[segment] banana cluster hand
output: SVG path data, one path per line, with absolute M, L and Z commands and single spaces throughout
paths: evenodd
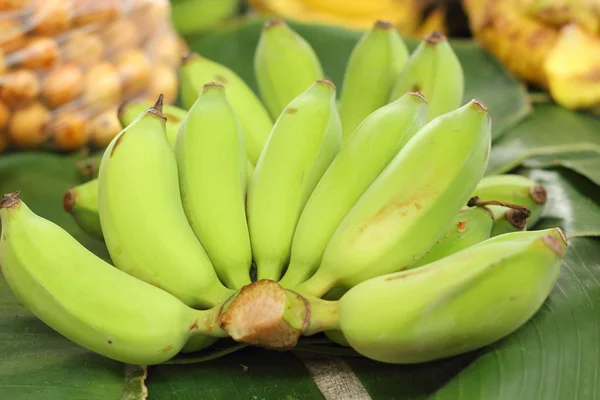
M 231 69 L 197 55 L 189 56 L 181 69 L 184 109 L 157 104 L 129 103 L 120 108 L 122 131 L 110 144 L 102 156 L 98 178 L 66 192 L 64 206 L 85 230 L 105 239 L 114 268 L 85 249 L 58 226 L 34 214 L 15 193 L 6 195 L 0 205 L 2 224 L 0 263 L 10 287 L 33 313 L 67 338 L 107 357 L 134 364 L 162 363 L 180 352 L 198 351 L 224 335 L 252 345 L 278 349 L 293 348 L 299 336 L 324 331 L 331 339 L 376 360 L 395 363 L 416 363 L 445 357 L 485 346 L 517 329 L 538 310 L 554 284 L 567 243 L 559 229 L 529 230 L 542 216 L 547 192 L 537 183 L 517 175 L 484 176 L 490 151 L 491 121 L 486 105 L 474 99 L 463 104 L 462 68 L 451 47 L 440 33 L 431 33 L 410 56 L 399 37 L 383 22 L 377 22 L 356 46 L 349 61 L 339 105 L 337 87 L 324 77 L 311 45 L 279 20 L 266 24 L 254 63 L 262 100 Z M 376 80 L 361 72 L 375 62 Z M 251 266 L 256 266 L 258 280 L 252 282 Z

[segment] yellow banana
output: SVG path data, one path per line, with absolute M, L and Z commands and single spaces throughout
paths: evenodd
M 71 214 L 81 229 L 89 235 L 98 239 L 103 239 L 103 236 L 98 213 L 98 181 L 95 179 L 70 189 L 65 193 L 63 201 L 63 209 Z
M 335 87 L 329 80 L 321 80 L 316 82 L 289 104 L 276 122 L 265 148 L 259 160 L 248 188 L 247 203 L 247 211 L 253 257 L 256 264 L 259 279 L 279 279 L 283 268 L 289 258 L 292 239 L 302 209 L 319 180 L 339 150 L 341 141 L 341 125 L 335 102 Z
M 166 118 L 166 131 L 168 140 L 171 146 L 174 147 L 176 138 L 181 122 L 185 117 L 188 111 L 172 105 L 163 105 L 163 114 Z M 123 128 L 125 128 L 136 119 L 139 115 L 152 106 L 152 104 L 144 102 L 126 102 L 119 107 L 118 114 L 119 120 Z
M 59 226 L 35 214 L 17 197 L 18 193 L 5 194 L 0 205 L 0 215 L 2 222 L 2 239 L 0 243 L 0 262 L 3 274 L 11 289 L 28 309 L 50 327 L 72 341 L 92 351 L 115 360 L 130 364 L 145 365 L 158 364 L 171 358 L 180 351 L 188 339 L 197 342 L 202 339 L 208 347 L 217 337 L 227 336 L 217 325 L 218 309 L 202 311 L 192 309 L 167 292 L 135 278 L 115 268 L 90 252 Z
M 183 121 L 177 137 L 175 151 L 179 175 L 179 185 L 184 209 L 193 230 L 205 249 L 219 277 L 228 287 L 236 289 L 251 283 L 249 272 L 252 259 L 245 209 L 245 202 L 247 175 L 246 169 L 247 159 L 243 134 L 235 115 L 227 99 L 224 86 L 216 83 L 210 83 L 205 85 L 203 90 Z
M 254 69 L 260 95 L 272 118 L 277 119 L 288 104 L 312 85 L 315 80 L 324 79 L 324 74 L 319 59 L 310 45 L 284 22 L 280 20 L 272 20 L 265 23 L 254 55 Z
M 181 202 L 176 159 L 167 139 L 165 127 L 165 119 L 161 112 L 162 95 L 155 105 L 143 113 L 114 138 L 104 153 L 100 167 L 98 192 L 100 221 L 106 244 L 115 266 L 136 277 L 163 289 L 177 297 L 189 306 L 199 308 L 212 307 L 231 295 L 232 291 L 221 284 L 206 253 L 189 225 Z
M 339 224 L 348 212 L 372 183 L 399 151 L 425 123 L 427 108 L 426 101 L 421 95 L 409 93 L 392 103 L 379 109 L 368 116 L 348 139 L 312 193 L 302 213 L 295 231 L 292 243 L 290 264 L 280 284 L 285 287 L 292 287 L 308 279 L 318 267 L 328 242 Z
M 204 85 L 210 82 L 215 82 L 225 85 L 228 99 L 241 125 L 244 134 L 248 158 L 255 166 L 273 126 L 272 121 L 263 105 L 255 94 L 239 76 L 227 67 L 202 57 L 195 53 L 186 57 L 181 68 L 181 97 L 184 107 L 188 109 L 194 104 Z
M 343 132 L 344 142 L 351 135 L 364 118 L 387 103 L 392 87 L 409 56 L 406 46 L 392 24 L 388 22 L 376 21 L 370 31 L 365 33 L 353 49 L 347 64 L 342 88 L 340 94 L 340 104 L 339 109 Z
M 340 286 L 349 288 L 367 279 L 406 268 L 423 257 L 440 237 L 450 222 L 466 203 L 487 168 L 491 137 L 491 122 L 486 107 L 481 103 L 475 100 L 456 110 L 436 118 L 425 126 L 408 142 L 367 190 L 338 226 L 326 247 L 321 264 L 314 275 L 307 281 L 295 287 L 296 291 L 320 297 L 333 287 Z
M 391 102 L 407 92 L 421 92 L 428 101 L 428 121 L 457 108 L 461 106 L 464 93 L 464 76 L 461 64 L 444 35 L 435 31 L 425 38 L 413 52 L 401 72 L 395 84 L 390 97 Z

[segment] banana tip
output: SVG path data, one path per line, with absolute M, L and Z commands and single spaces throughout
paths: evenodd
M 204 93 L 209 90 L 212 90 L 217 89 L 223 91 L 224 91 L 225 88 L 223 84 L 215 82 L 207 82 L 203 87 L 203 93 Z
M 328 77 L 326 77 L 324 78 L 316 81 L 319 83 L 323 83 L 326 84 L 330 86 L 334 89 L 336 89 L 336 87 L 332 80 Z
M 420 98 L 423 102 L 428 103 L 426 99 L 423 94 L 418 91 L 413 91 L 415 92 L 408 92 L 407 95 L 414 96 Z
M 564 257 L 566 250 L 566 242 L 562 243 L 561 240 L 554 236 L 550 235 L 547 235 L 542 237 L 542 239 L 547 246 L 555 253 L 557 257 L 562 259 Z
M 200 58 L 199 54 L 192 52 L 193 53 L 188 52 L 188 53 L 183 54 L 181 58 L 181 65 L 184 66 L 189 62 L 196 59 Z
M 446 36 L 442 33 L 439 31 L 432 31 L 425 39 L 425 41 L 429 44 L 437 44 L 446 40 Z
M 522 230 L 526 228 L 527 219 L 530 215 L 530 211 L 521 209 L 510 209 L 505 213 L 505 217 L 508 222 L 516 228 Z
M 161 92 L 161 94 L 159 94 L 158 98 L 154 105 L 150 108 L 149 108 L 147 112 L 164 119 L 166 120 L 166 118 L 162 112 L 163 110 L 163 104 L 164 96 Z
M 488 110 L 487 106 L 481 101 L 476 99 L 474 99 L 469 103 L 477 107 L 481 110 L 485 112 L 489 111 Z
M 267 21 L 263 24 L 264 29 L 270 29 L 274 27 L 284 25 L 284 21 L 280 19 L 271 19 Z
M 545 204 L 547 200 L 547 193 L 544 187 L 540 184 L 536 184 L 531 188 L 530 193 L 532 199 L 538 204 Z
M 19 203 L 21 201 L 19 197 L 20 191 L 15 191 L 15 192 L 4 194 L 0 202 L 0 209 L 5 208 L 10 208 L 14 206 Z
M 76 202 L 76 197 L 75 192 L 71 189 L 67 191 L 66 191 L 63 198 L 63 207 L 64 211 L 69 212 L 72 210 Z
M 380 20 L 376 20 L 374 24 L 374 27 L 380 29 L 389 29 L 393 28 L 393 24 L 389 21 Z

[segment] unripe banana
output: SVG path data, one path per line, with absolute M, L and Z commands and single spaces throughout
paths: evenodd
M 342 123 L 344 142 L 352 134 L 357 126 L 369 115 L 386 104 L 389 98 L 391 90 L 409 56 L 408 51 L 403 41 L 392 24 L 388 22 L 376 21 L 371 30 L 365 33 L 352 51 L 346 67 L 343 84 L 340 94 L 339 112 Z
M 438 32 L 434 32 L 424 39 L 414 51 L 402 70 L 394 86 L 389 101 L 393 101 L 408 91 L 417 91 L 423 94 L 428 101 L 428 121 L 457 108 L 461 105 L 464 92 L 464 77 L 461 64 L 444 35 Z
M 339 151 L 341 140 L 341 125 L 335 102 L 335 87 L 329 80 L 321 80 L 316 82 L 288 105 L 276 122 L 265 148 L 258 162 L 248 189 L 247 202 L 247 211 L 253 257 L 256 264 L 259 279 L 279 279 L 283 268 L 289 259 L 292 239 L 297 223 L 305 203 L 323 174 Z
M 285 287 L 292 287 L 308 279 L 318 267 L 328 242 L 341 221 L 362 195 L 400 150 L 425 123 L 427 107 L 425 99 L 421 95 L 409 93 L 394 102 L 375 111 L 365 119 L 348 139 L 316 187 L 303 210 L 294 234 L 292 245 L 290 264 L 280 284 Z
M 185 58 L 181 67 L 181 97 L 184 107 L 188 109 L 194 104 L 204 85 L 210 82 L 222 83 L 226 88 L 228 100 L 232 107 L 241 125 L 244 134 L 248 158 L 255 166 L 273 126 L 273 123 L 267 111 L 259 99 L 243 80 L 233 71 L 222 65 L 199 56 L 198 54 L 192 54 Z
M 89 235 L 98 239 L 103 239 L 103 235 L 98 212 L 98 180 L 94 179 L 71 189 L 65 193 L 63 201 L 63 208 L 72 215 L 81 229 Z
M 157 364 L 174 357 L 189 339 L 197 342 L 200 337 L 209 345 L 215 340 L 209 336 L 226 336 L 216 323 L 218 309 L 203 311 L 194 310 L 166 292 L 131 276 L 115 268 L 90 252 L 60 227 L 49 221 L 36 215 L 14 194 L 4 195 L 0 207 L 0 215 L 2 222 L 2 239 L 0 243 L 0 262 L 4 276 L 11 289 L 29 310 L 53 329 L 74 342 L 90 350 L 115 360 L 130 364 L 145 365 Z
M 163 105 L 163 114 L 166 118 L 166 131 L 168 140 L 171 146 L 174 147 L 176 138 L 180 125 L 188 111 L 172 105 Z M 146 110 L 152 106 L 152 104 L 144 102 L 126 102 L 119 107 L 118 113 L 119 121 L 121 122 L 122 128 L 126 128 L 130 124 L 141 114 Z
M 324 79 L 324 74 L 319 59 L 309 43 L 294 31 L 284 22 L 280 20 L 272 20 L 265 23 L 254 55 L 254 69 L 260 95 L 273 120 L 277 119 L 288 104 L 312 85 L 315 80 Z
M 468 200 L 487 167 L 491 138 L 491 122 L 486 107 L 474 99 L 468 104 L 435 119 L 422 128 L 403 148 L 371 185 L 341 222 L 326 247 L 320 267 L 309 280 L 297 286 L 294 290 L 319 297 L 335 286 L 351 287 L 369 278 L 404 269 L 420 259 L 443 234 L 447 226 Z
M 495 223 L 492 232 L 492 237 L 500 234 L 529 228 L 535 225 L 541 218 L 547 199 L 547 194 L 545 188 L 540 184 L 524 176 L 513 174 L 506 174 L 502 175 L 493 175 L 484 177 L 479 183 L 473 194 L 483 200 L 493 200 L 523 206 L 529 208 L 530 214 L 527 218 L 526 224 L 520 212 L 512 211 L 509 208 L 495 205 L 487 206 L 493 211 L 495 218 Z
M 252 261 L 249 234 L 246 220 L 245 203 L 247 176 L 247 159 L 243 134 L 235 115 L 227 99 L 224 86 L 216 83 L 210 83 L 205 85 L 203 90 L 183 121 L 177 137 L 175 151 L 179 175 L 179 185 L 184 209 L 191 227 L 206 251 L 219 277 L 228 287 L 236 289 L 251 283 L 249 272 Z
M 107 148 L 102 159 L 99 176 L 99 214 L 106 244 L 115 266 L 138 278 L 161 288 L 177 297 L 190 306 L 197 308 L 212 307 L 231 295 L 232 291 L 221 284 L 206 253 L 196 237 L 188 222 L 181 202 L 176 159 L 167 139 L 165 127 L 165 119 L 161 112 L 162 95 L 156 105 L 143 113 L 116 136 Z
M 461 210 L 454 218 L 447 228 L 446 232 L 429 250 L 424 257 L 411 267 L 419 267 L 436 261 L 465 249 L 490 238 L 491 233 L 494 222 L 493 213 L 485 207 L 472 207 Z
M 483 243 L 417 269 L 382 276 L 363 282 L 346 293 L 339 302 L 339 327 L 350 344 L 356 351 L 369 358 L 388 363 L 420 363 L 448 357 L 477 349 L 490 344 L 515 331 L 534 315 L 550 293 L 556 281 L 567 244 L 555 236 L 549 234 L 533 239 Z

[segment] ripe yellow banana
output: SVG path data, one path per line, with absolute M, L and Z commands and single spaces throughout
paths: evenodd
M 190 306 L 198 308 L 212 307 L 231 295 L 232 291 L 221 284 L 208 257 L 188 223 L 181 201 L 176 160 L 166 136 L 165 119 L 161 112 L 162 95 L 155 105 L 143 113 L 114 138 L 104 153 L 100 167 L 98 192 L 100 221 L 106 244 L 115 266 L 129 274 L 163 289 L 177 297 Z
M 179 175 L 179 185 L 184 209 L 191 227 L 206 251 L 221 281 L 234 290 L 251 283 L 249 272 L 252 261 L 252 257 L 245 210 L 245 203 L 247 176 L 247 160 L 244 139 L 239 123 L 227 99 L 224 85 L 210 83 L 205 85 L 203 90 L 183 121 L 177 137 L 175 151 Z
M 292 287 L 308 279 L 318 267 L 328 242 L 341 221 L 362 195 L 400 150 L 425 123 L 427 108 L 425 99 L 419 94 L 410 93 L 374 112 L 365 119 L 348 139 L 316 187 L 303 210 L 293 237 L 289 267 L 280 283 L 283 287 Z
M 65 193 L 63 201 L 63 208 L 72 215 L 81 229 L 89 235 L 98 239 L 103 239 L 103 236 L 98 213 L 98 181 L 95 179 L 70 189 Z
M 166 129 L 168 140 L 172 147 L 174 147 L 177 134 L 180 125 L 188 111 L 172 105 L 163 105 L 163 114 L 166 118 Z M 135 120 L 139 115 L 152 106 L 152 104 L 144 102 L 126 102 L 119 107 L 118 114 L 119 120 L 123 128 L 125 128 Z
M 305 203 L 323 174 L 339 151 L 341 140 L 341 125 L 335 102 L 335 87 L 329 80 L 318 80 L 288 105 L 276 122 L 265 148 L 259 160 L 248 188 L 247 203 L 247 211 L 253 257 L 256 264 L 259 279 L 279 279 L 283 268 L 289 259 L 292 239 L 299 218 Z
M 500 234 L 522 230 L 533 227 L 541 218 L 547 199 L 547 194 L 545 188 L 540 184 L 524 176 L 512 174 L 486 176 L 482 179 L 474 191 L 473 196 L 479 197 L 482 200 L 492 200 L 516 205 L 525 207 L 529 210 L 530 214 L 497 205 L 488 205 L 494 214 L 495 223 L 492 232 L 492 237 Z
M 318 58 L 310 44 L 294 31 L 284 22 L 280 20 L 272 20 L 265 23 L 254 55 L 254 69 L 260 95 L 273 120 L 277 119 L 288 104 L 312 85 L 314 81 L 324 78 L 324 74 Z
M 494 222 L 493 213 L 485 207 L 474 207 L 461 210 L 454 218 L 447 228 L 446 232 L 429 250 L 424 257 L 410 267 L 418 267 L 429 264 L 458 252 L 490 238 L 491 233 Z
M 202 311 L 192 309 L 168 293 L 133 277 L 115 268 L 90 252 L 60 227 L 49 221 L 36 215 L 14 194 L 4 195 L 0 207 L 0 215 L 2 223 L 2 239 L 0 243 L 0 262 L 3 274 L 11 289 L 27 308 L 45 323 L 70 340 L 90 350 L 115 360 L 136 365 L 148 365 L 161 363 L 175 356 L 188 340 L 195 342 L 198 350 L 200 340 L 208 346 L 218 337 L 226 336 L 217 323 L 218 309 Z
M 377 21 L 369 31 L 364 34 L 352 51 L 346 67 L 343 84 L 340 94 L 340 104 L 339 109 L 343 132 L 344 142 L 353 133 L 355 129 L 367 116 L 387 103 L 391 89 L 409 56 L 408 51 L 403 41 L 392 24 L 388 22 Z
M 369 278 L 404 269 L 420 259 L 443 234 L 447 226 L 468 200 L 487 167 L 491 138 L 491 121 L 486 108 L 481 102 L 474 100 L 459 108 L 435 119 L 424 127 L 408 142 L 367 190 L 338 226 L 326 247 L 321 264 L 314 275 L 307 281 L 295 287 L 296 291 L 320 297 L 333 287 L 340 286 L 349 288 Z
M 202 57 L 197 54 L 192 54 L 183 61 L 181 69 L 181 97 L 184 107 L 188 109 L 194 104 L 204 85 L 210 82 L 222 83 L 226 89 L 228 99 L 241 125 L 244 134 L 248 157 L 252 164 L 256 164 L 272 128 L 273 123 L 262 103 L 244 81 L 235 73 L 227 67 Z
M 333 323 L 315 320 L 310 323 L 340 329 L 352 348 L 368 358 L 389 363 L 420 363 L 456 355 L 488 345 L 515 331 L 534 315 L 541 306 L 554 286 L 567 245 L 561 238 L 547 232 L 543 236 L 527 240 L 506 240 L 498 242 L 484 242 L 420 268 L 370 279 L 349 290 L 339 301 L 339 319 L 337 325 L 334 317 L 327 316 Z
M 419 44 L 409 58 L 396 81 L 390 97 L 391 102 L 407 92 L 419 92 L 423 94 L 429 103 L 428 112 L 428 122 L 436 117 L 460 107 L 464 92 L 464 77 L 462 67 L 459 60 L 444 35 L 438 32 L 433 32 Z

